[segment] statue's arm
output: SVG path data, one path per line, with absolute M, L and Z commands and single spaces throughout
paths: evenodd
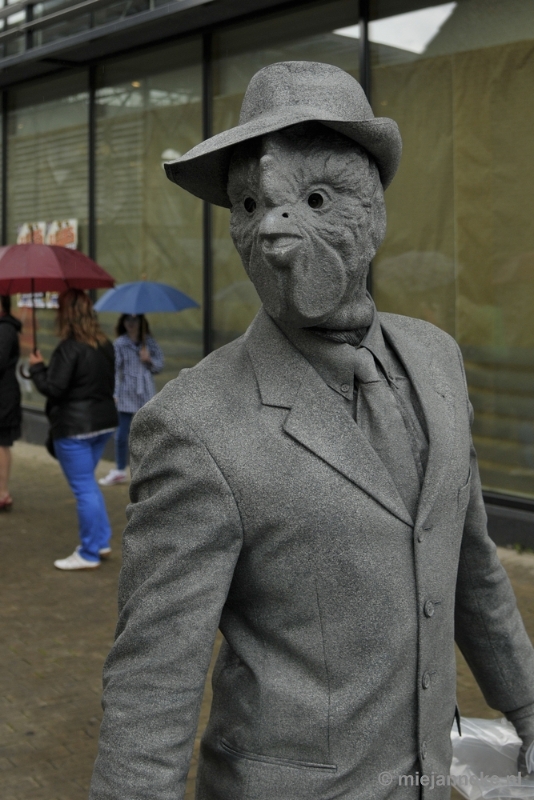
M 534 738 L 534 650 L 522 621 L 510 582 L 497 554 L 496 548 L 487 531 L 487 521 L 475 449 L 471 440 L 471 481 L 470 498 L 464 526 L 457 581 L 455 622 L 456 640 L 483 693 L 488 705 L 505 713 L 514 724 L 523 742 L 519 763 L 520 769 L 524 770 L 524 757 L 527 747 Z M 471 424 L 473 420 L 473 410 L 469 403 L 464 371 L 464 383 Z M 458 347 L 458 354 L 463 371 L 463 361 Z
M 518 610 L 512 586 L 497 554 L 497 550 L 488 533 L 487 519 L 475 448 L 470 440 L 471 489 L 464 526 L 456 586 L 455 630 L 457 643 L 472 671 L 489 706 L 505 713 L 534 703 L 534 651 Z M 464 365 L 460 348 L 456 347 L 465 390 L 465 401 L 470 424 L 473 425 L 473 408 L 469 401 Z
M 472 448 L 471 469 L 471 492 L 462 541 L 457 581 L 455 625 L 456 640 L 490 706 L 503 712 L 508 712 L 534 702 L 534 651 L 523 624 L 509 579 L 499 560 L 495 546 L 487 532 L 487 522 L 475 452 Z
M 534 739 L 534 651 L 523 624 L 509 579 L 498 558 L 495 546 L 487 533 L 485 512 L 475 456 L 472 457 L 471 500 L 468 509 L 462 544 L 457 583 L 455 628 L 457 642 L 483 693 L 488 705 L 503 712 L 514 725 L 523 743 L 519 757 L 518 767 L 524 775 L 528 772 L 525 760 L 526 753 Z
M 131 433 L 132 483 L 119 592 L 119 619 L 115 642 L 104 668 L 104 718 L 90 796 L 94 800 L 179 800 L 183 797 L 207 670 L 219 621 L 241 547 L 242 531 L 238 508 L 230 488 L 210 454 L 188 424 L 181 422 L 167 396 L 167 407 L 159 396 L 136 414 Z

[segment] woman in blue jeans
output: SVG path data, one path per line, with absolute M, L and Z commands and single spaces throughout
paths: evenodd
M 38 391 L 47 397 L 46 413 L 50 423 L 51 440 L 49 447 L 57 458 L 76 499 L 79 527 L 80 546 L 68 557 L 54 561 L 55 567 L 62 570 L 95 569 L 110 552 L 111 529 L 104 500 L 95 478 L 94 471 L 109 438 L 117 426 L 117 413 L 113 397 L 114 385 L 114 347 L 100 329 L 89 296 L 81 290 L 70 289 L 59 296 L 58 331 L 61 341 L 53 353 L 47 368 L 39 351 L 30 356 L 30 375 Z
M 124 483 L 127 479 L 126 469 L 128 461 L 128 440 L 131 423 L 134 415 L 156 392 L 153 375 L 159 373 L 163 367 L 163 355 L 159 346 L 151 334 L 148 323 L 144 315 L 123 314 L 119 319 L 116 330 L 118 338 L 114 341 L 115 357 L 115 397 L 119 418 L 119 426 L 115 437 L 116 469 L 112 469 L 99 483 L 106 486 Z

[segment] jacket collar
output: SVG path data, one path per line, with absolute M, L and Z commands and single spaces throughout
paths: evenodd
M 421 525 L 425 522 L 436 500 L 439 496 L 452 458 L 456 421 L 456 411 L 453 393 L 448 379 L 435 357 L 436 350 L 428 347 L 415 332 L 407 332 L 406 318 L 390 314 L 379 313 L 380 321 L 385 335 L 402 363 L 418 396 L 426 420 L 429 442 L 429 449 L 427 465 L 417 513 L 417 523 Z
M 348 412 L 340 404 L 332 402 L 332 392 L 316 371 L 292 344 L 262 308 L 245 335 L 246 346 L 252 362 L 263 404 L 289 409 L 284 425 L 285 432 L 361 488 L 402 521 L 411 526 L 414 522 L 405 507 L 393 481 L 379 458 Z M 401 360 L 419 397 L 426 418 L 429 435 L 429 458 L 416 521 L 424 522 L 439 492 L 452 452 L 452 436 L 454 421 L 454 409 L 445 379 L 428 352 L 415 335 L 406 332 L 405 326 L 397 324 L 393 315 L 380 315 L 380 322 L 385 335 Z

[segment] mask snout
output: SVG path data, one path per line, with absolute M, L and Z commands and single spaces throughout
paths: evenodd
M 259 226 L 258 233 L 262 251 L 265 257 L 274 264 L 280 266 L 285 266 L 290 253 L 299 246 L 302 236 L 296 222 L 295 213 L 291 206 L 287 204 L 282 206 L 267 209 Z

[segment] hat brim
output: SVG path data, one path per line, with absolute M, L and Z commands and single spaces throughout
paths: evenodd
M 293 108 L 284 113 L 265 115 L 211 137 L 193 148 L 178 160 L 165 163 L 164 167 L 168 178 L 197 197 L 219 206 L 232 208 L 227 193 L 228 170 L 233 148 L 237 144 L 307 121 L 316 121 L 350 138 L 364 148 L 375 159 L 383 187 L 387 188 L 397 171 L 402 151 L 402 141 L 397 124 L 390 118 L 374 118 L 357 121 L 347 121 L 343 119 L 324 119 L 324 112 L 307 107 L 301 110 Z

